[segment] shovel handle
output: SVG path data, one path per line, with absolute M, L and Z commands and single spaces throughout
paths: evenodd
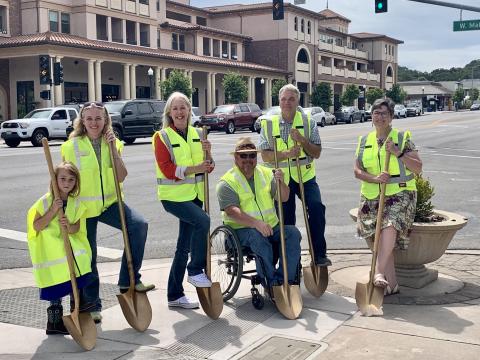
M 71 283 L 75 306 L 74 311 L 77 315 L 72 318 L 78 327 L 79 298 L 79 294 L 77 285 L 73 258 L 73 254 L 68 234 L 68 230 L 65 226 L 61 225 L 61 232 L 64 244 L 64 248 L 66 253 L 67 262 L 69 270 Z M 48 140 L 45 138 L 42 139 L 42 144 L 51 180 L 51 182 L 54 194 L 53 193 L 54 197 L 53 201 L 58 198 L 60 198 L 58 186 L 54 170 L 53 163 L 49 147 Z M 61 207 L 58 212 L 58 217 L 62 217 L 64 213 Z
M 208 171 L 204 171 L 204 207 L 205 211 L 209 216 L 209 182 Z M 210 236 L 210 232 L 208 232 L 207 237 L 207 241 L 206 262 L 206 266 L 205 271 L 208 278 L 210 279 L 211 271 L 211 255 Z M 202 130 L 203 130 L 202 137 L 203 135 L 203 140 L 207 140 L 208 135 L 207 126 L 203 126 Z M 207 158 L 207 152 L 208 151 L 204 150 L 204 160 L 208 159 Z
M 135 280 L 133 266 L 132 258 L 127 229 L 125 215 L 124 205 L 121 193 L 120 185 L 118 179 L 118 175 L 115 163 L 113 152 L 117 151 L 114 142 L 108 142 L 109 149 L 110 161 L 111 161 L 113 173 L 118 206 L 119 213 L 124 243 L 124 247 L 126 258 L 129 275 L 129 291 L 134 291 L 135 284 Z

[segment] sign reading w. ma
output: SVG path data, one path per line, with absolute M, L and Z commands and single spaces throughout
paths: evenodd
M 467 20 L 463 21 L 454 21 L 453 24 L 453 31 L 465 31 L 476 30 L 480 30 L 480 20 Z

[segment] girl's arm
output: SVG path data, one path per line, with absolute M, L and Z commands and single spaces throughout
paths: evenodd
M 68 226 L 68 232 L 69 234 L 73 234 L 78 232 L 80 228 L 80 220 L 77 221 L 77 222 Z
M 52 204 L 45 214 L 42 216 L 37 213 L 33 224 L 35 231 L 40 231 L 47 227 L 48 225 L 56 215 L 59 209 L 63 207 L 63 203 L 61 199 L 57 199 L 52 202 Z

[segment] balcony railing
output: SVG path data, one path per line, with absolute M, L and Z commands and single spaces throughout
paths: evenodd
M 339 54 L 346 55 L 358 58 L 367 59 L 368 59 L 368 53 L 357 49 L 351 49 L 347 47 L 335 45 L 330 43 L 327 43 L 320 41 L 318 47 L 319 50 L 324 50 Z

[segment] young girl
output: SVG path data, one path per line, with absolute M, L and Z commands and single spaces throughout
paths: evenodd
M 50 192 L 41 197 L 29 210 L 27 216 L 28 244 L 33 267 L 33 273 L 37 284 L 40 289 L 40 299 L 51 301 L 47 311 L 48 318 L 46 334 L 69 334 L 62 321 L 63 311 L 61 303 L 61 298 L 72 292 L 69 271 L 61 229 L 61 225 L 67 227 L 71 246 L 74 257 L 74 264 L 78 287 L 82 288 L 90 281 L 89 276 L 91 272 L 91 250 L 87 239 L 84 214 L 86 209 L 77 198 L 80 188 L 80 177 L 78 169 L 71 162 L 63 162 L 55 168 L 55 176 L 59 192 L 59 198 L 54 198 L 52 184 L 50 184 Z M 58 212 L 63 208 L 64 215 L 60 218 Z M 80 310 L 84 312 L 86 305 L 81 303 Z

